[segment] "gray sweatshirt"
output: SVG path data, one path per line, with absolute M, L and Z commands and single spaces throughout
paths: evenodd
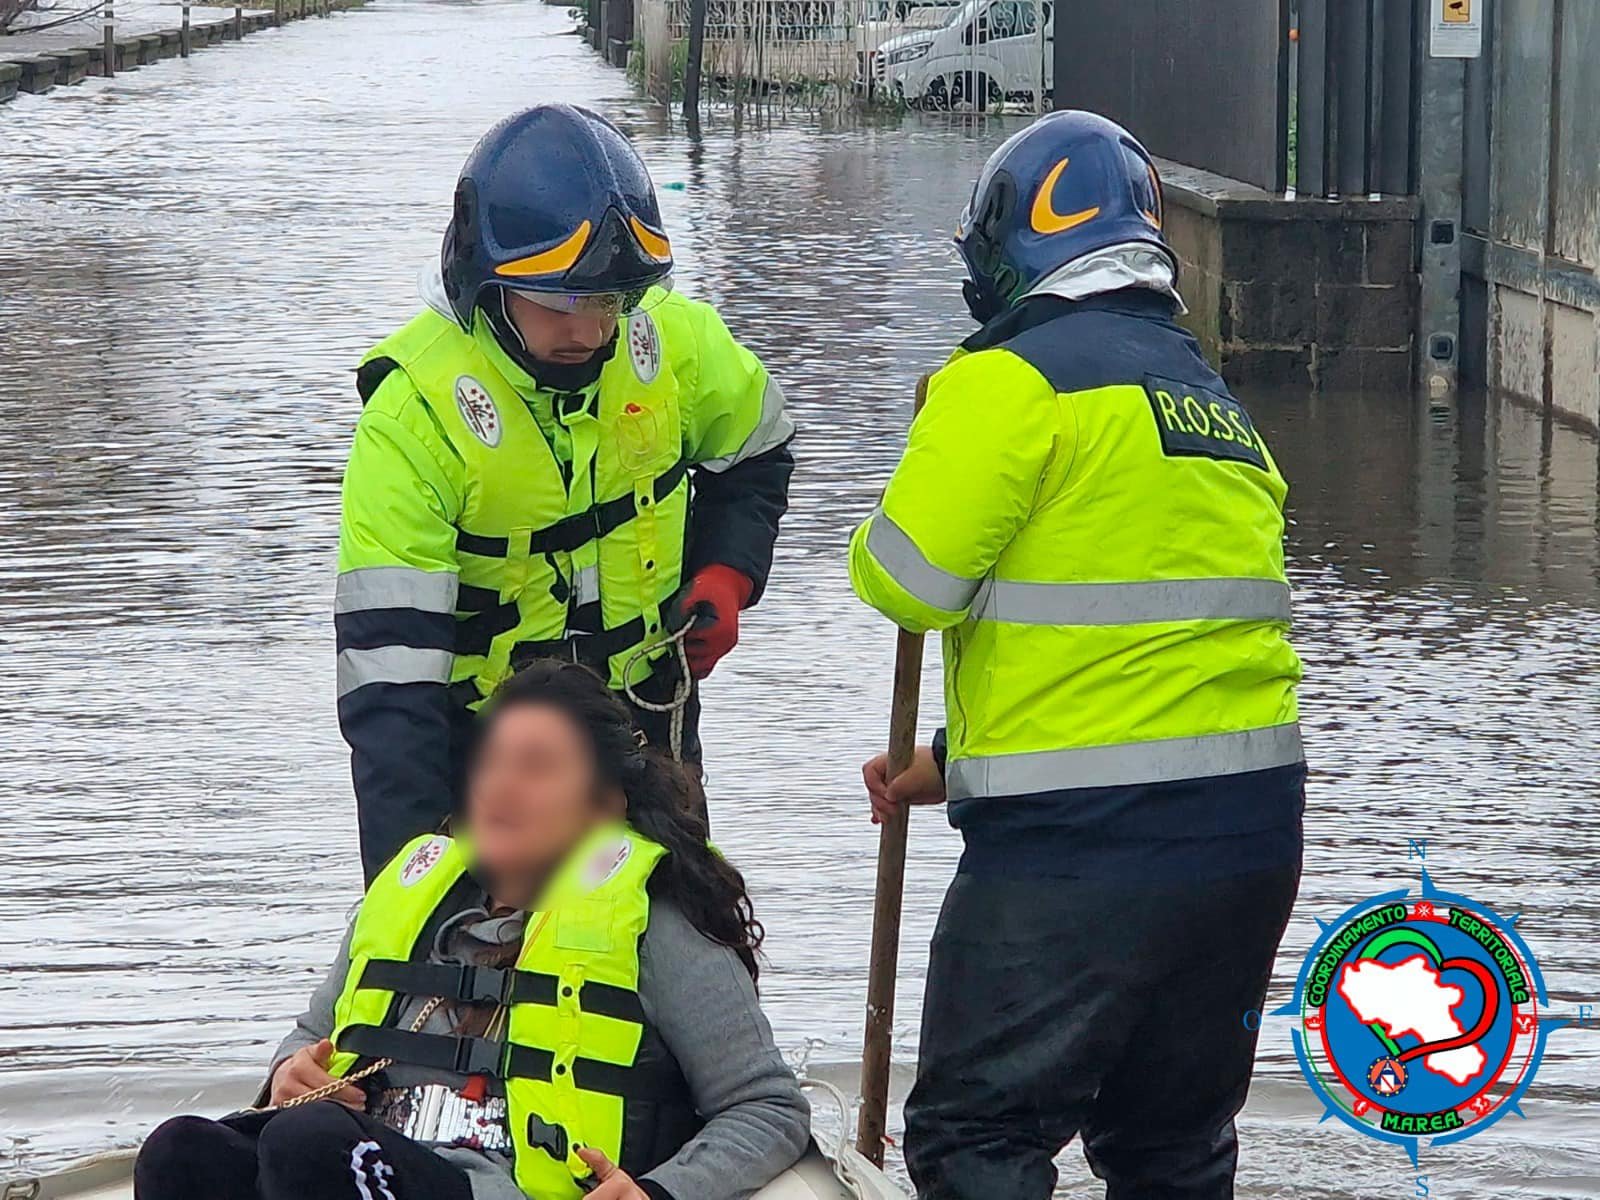
M 705 1127 L 671 1159 L 643 1177 L 676 1200 L 742 1200 L 798 1160 L 810 1137 L 809 1107 L 793 1074 L 779 1053 L 749 976 L 733 951 L 706 939 L 672 903 L 652 898 L 650 921 L 640 947 L 640 998 L 647 1021 L 656 1030 L 681 1067 Z M 491 916 L 482 907 L 463 910 L 440 928 L 430 961 L 474 964 L 502 945 L 521 941 L 525 913 Z M 328 975 L 312 995 L 308 1008 L 276 1051 L 268 1076 L 288 1056 L 332 1034 L 336 1001 L 342 993 L 350 966 L 348 930 Z M 437 1146 L 436 1152 L 469 1174 L 474 1200 L 526 1200 L 514 1181 L 509 1157 L 460 1147 Z M 396 1064 L 386 1071 L 393 1087 L 424 1083 L 465 1084 L 464 1077 Z M 446 1005 L 423 1026 L 423 1032 L 450 1034 L 453 1020 Z M 426 1000 L 411 997 L 400 1015 L 399 1028 L 408 1028 Z

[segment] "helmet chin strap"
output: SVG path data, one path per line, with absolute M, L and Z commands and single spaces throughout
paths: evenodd
M 527 345 L 524 337 L 511 317 L 505 287 L 495 287 L 495 302 L 482 304 L 482 310 L 496 340 L 512 361 L 529 375 L 541 389 L 559 392 L 579 392 L 597 380 L 605 364 L 613 355 L 618 340 L 615 334 L 586 361 L 579 363 L 549 363 L 536 358 Z
M 507 289 L 500 287 L 494 289 L 498 299 L 500 323 L 510 338 L 514 340 L 516 349 L 525 355 L 529 353 L 524 337 L 514 321 L 511 317 L 507 295 Z M 512 347 L 506 346 L 508 353 L 512 353 Z M 505 338 L 501 338 L 503 345 Z M 501 333 L 497 328 L 496 333 Z
M 970 279 L 963 280 L 962 289 L 963 296 L 972 318 L 981 325 L 985 325 L 1005 311 L 1007 306 L 997 300 L 990 289 L 981 288 Z

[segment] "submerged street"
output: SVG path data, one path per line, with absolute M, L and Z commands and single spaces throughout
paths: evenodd
M 1015 124 L 1004 118 L 904 115 L 844 128 L 799 116 L 738 132 L 716 111 L 700 144 L 574 37 L 564 8 L 528 3 L 380 2 L 363 11 L 298 24 L 192 58 L 15 101 L 0 111 L 0 568 L 7 604 L 0 630 L 0 769 L 6 811 L 0 893 L 0 1178 L 134 1141 L 171 1112 L 247 1104 L 274 1045 L 325 968 L 360 886 L 348 759 L 335 722 L 331 609 L 340 475 L 359 407 L 351 371 L 365 348 L 416 310 L 415 273 L 436 253 L 457 169 L 480 132 L 514 109 L 553 98 L 598 107 L 635 138 L 661 190 L 682 292 L 710 299 L 783 384 L 800 429 L 793 500 L 768 594 L 705 689 L 704 737 L 716 844 L 745 871 L 768 935 L 762 999 L 791 1061 L 850 1090 L 857 1084 L 876 845 L 858 767 L 885 739 L 894 632 L 850 596 L 843 547 L 899 456 L 915 383 L 969 331 L 949 234 L 980 164 Z M 1317 926 L 1373 892 L 1416 885 L 1422 841 L 1433 881 L 1519 918 L 1560 1012 L 1600 1001 L 1600 899 L 1595 895 L 1596 626 L 1600 621 L 1600 441 L 1515 405 L 1473 398 L 1436 413 L 1401 395 L 1306 397 L 1243 394 L 1290 482 L 1290 563 L 1310 778 L 1305 875 L 1268 1004 L 1284 1005 Z M 1520 1119 L 1423 1161 L 1436 1195 L 1451 1199 L 1600 1197 L 1600 1027 L 1556 1036 Z M 1240 1195 L 1317 1198 L 1413 1195 L 1410 1163 L 1319 1117 L 1282 1018 L 1268 1018 L 1241 1138 Z M 897 1105 L 911 1080 L 928 938 L 961 844 L 937 811 L 914 814 L 895 1046 Z M 1100 1194 L 1076 1147 L 1063 1156 L 1062 1197 Z M 930 650 L 923 725 L 939 723 L 938 655 Z

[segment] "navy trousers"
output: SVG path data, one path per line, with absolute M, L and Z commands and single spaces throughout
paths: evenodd
M 1225 878 L 1154 886 L 1091 880 L 958 874 L 947 895 L 932 943 L 917 1079 L 906 1105 L 905 1159 L 921 1200 L 1048 1200 L 1057 1179 L 1053 1157 L 1080 1134 L 1090 1168 L 1107 1184 L 1107 1200 L 1226 1200 L 1232 1196 L 1237 1150 L 1233 1119 L 1245 1101 L 1252 1070 L 1259 1010 L 1298 886 L 1298 866 Z

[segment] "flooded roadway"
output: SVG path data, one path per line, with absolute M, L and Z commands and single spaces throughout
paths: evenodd
M 330 610 L 341 464 L 358 408 L 349 371 L 364 348 L 414 311 L 413 271 L 436 250 L 456 170 L 477 135 L 512 108 L 554 97 L 599 106 L 636 136 L 660 184 L 686 292 L 712 299 L 784 383 L 804 432 L 794 496 L 769 594 L 707 689 L 706 740 L 719 842 L 747 871 L 771 938 L 764 994 L 783 1046 L 814 1072 L 854 1085 L 876 844 L 859 791 L 857 763 L 883 741 L 892 636 L 850 598 L 841 555 L 849 528 L 870 507 L 900 448 L 913 383 L 966 328 L 947 235 L 978 165 L 1008 128 L 1002 120 L 917 119 L 843 132 L 801 120 L 767 131 L 713 129 L 697 148 L 571 36 L 565 11 L 535 3 L 390 3 L 0 108 L 0 572 L 6 603 L 0 635 L 0 1178 L 133 1139 L 172 1110 L 230 1108 L 252 1090 L 264 1057 L 324 965 L 359 883 L 345 753 L 335 728 Z M 1600 619 L 1596 441 L 1517 408 L 1480 402 L 1432 415 L 1397 397 L 1249 398 L 1293 485 L 1291 547 L 1312 778 L 1306 880 L 1271 998 L 1282 1004 L 1316 925 L 1365 894 L 1414 880 L 1406 840 L 1426 837 L 1435 880 L 1521 918 L 1559 1006 L 1600 999 L 1594 628 Z M 1425 1161 L 1437 1197 L 1600 1197 L 1600 1032 L 1558 1034 L 1521 1120 Z M 1243 1196 L 1412 1196 L 1406 1161 L 1317 1121 L 1282 1021 L 1268 1021 L 1245 1133 Z M 927 936 L 959 843 L 939 817 L 919 814 L 913 836 L 896 1062 L 913 1061 Z M 1098 1195 L 1074 1149 L 1064 1156 L 1063 1196 Z

